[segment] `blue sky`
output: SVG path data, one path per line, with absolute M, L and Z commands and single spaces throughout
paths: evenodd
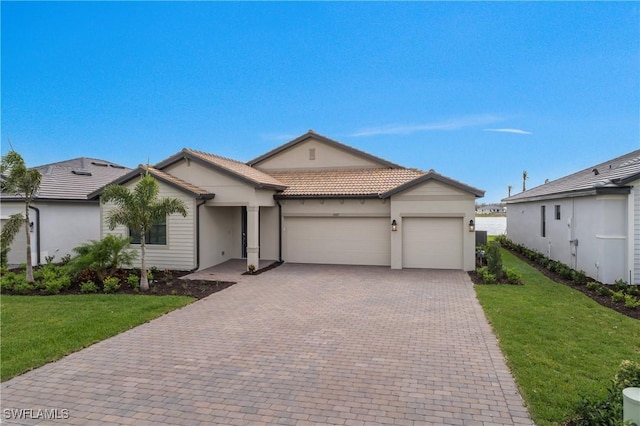
M 529 2 L 316 3 L 116 2 L 2 2 L 1 153 L 7 153 L 9 140 L 31 166 L 83 156 L 101 158 L 131 167 L 148 162 L 153 164 L 187 147 L 247 161 L 311 129 L 331 138 L 408 167 L 431 169 L 487 191 L 483 203 L 505 198 L 508 184 L 520 192 L 522 170 L 528 170 L 530 187 L 640 148 L 640 8 L 637 3 Z

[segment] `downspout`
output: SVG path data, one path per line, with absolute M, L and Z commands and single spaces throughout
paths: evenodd
M 37 265 L 41 265 L 41 252 L 40 248 L 41 244 L 40 225 L 40 210 L 36 207 L 30 205 L 29 208 L 35 211 L 35 217 L 36 239 L 36 255 Z
M 276 200 L 276 202 L 279 208 L 279 254 L 278 258 L 279 262 L 282 262 L 282 211 L 282 206 L 279 201 L 280 200 Z
M 196 243 L 196 263 L 194 271 L 198 270 L 200 266 L 200 207 L 206 203 L 206 199 L 203 199 L 201 203 L 196 205 L 196 239 L 195 237 Z

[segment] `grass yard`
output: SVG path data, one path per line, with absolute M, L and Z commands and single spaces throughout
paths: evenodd
M 561 425 L 572 413 L 575 403 L 583 396 L 603 396 L 623 359 L 640 360 L 640 322 L 600 305 L 581 293 L 549 279 L 532 267 L 503 249 L 503 266 L 515 268 L 522 274 L 525 284 L 521 286 L 501 286 L 481 285 L 475 287 L 478 298 L 499 339 L 501 347 L 533 419 L 537 425 Z
M 0 345 L 0 380 L 4 381 L 12 377 L 62 357 L 83 348 L 146 322 L 167 312 L 191 303 L 195 299 L 181 296 L 154 296 L 108 295 L 93 294 L 89 295 L 44 296 L 13 296 L 3 295 L 0 299 L 1 336 Z

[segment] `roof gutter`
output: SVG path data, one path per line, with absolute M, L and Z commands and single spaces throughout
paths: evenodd
M 625 195 L 631 193 L 631 187 L 603 187 L 580 190 L 544 195 L 521 198 L 511 200 L 508 198 L 503 199 L 502 201 L 508 204 L 513 204 L 529 202 L 533 202 L 566 198 L 572 198 L 601 195 Z

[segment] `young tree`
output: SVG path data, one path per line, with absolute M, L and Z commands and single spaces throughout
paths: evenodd
M 186 217 L 187 211 L 185 204 L 181 200 L 173 198 L 158 198 L 159 186 L 153 176 L 147 171 L 132 190 L 120 185 L 108 185 L 101 196 L 103 202 L 112 202 L 117 206 L 106 214 L 106 222 L 111 231 L 118 225 L 126 226 L 134 233 L 140 235 L 141 262 L 141 269 L 140 290 L 145 291 L 149 289 L 146 265 L 146 255 L 145 237 L 147 232 L 154 224 L 165 220 L 168 215 L 179 213 Z
M 513 189 L 512 185 L 508 185 L 508 197 L 512 196 L 511 195 L 512 187 Z
M 31 204 L 37 195 L 40 185 L 42 177 L 40 172 L 35 169 L 28 169 L 22 157 L 17 152 L 12 149 L 0 159 L 0 173 L 2 177 L 0 184 L 3 193 L 13 195 L 24 200 L 24 216 L 21 214 L 15 214 L 11 216 L 2 233 L 2 245 L 3 259 L 6 255 L 13 240 L 21 228 L 20 223 L 24 224 L 24 228 L 26 233 L 26 278 L 27 282 L 34 283 L 31 249 L 30 220 L 29 212 Z
M 526 170 L 522 172 L 523 185 L 522 183 L 523 192 L 526 191 L 526 181 L 528 178 L 528 174 Z

